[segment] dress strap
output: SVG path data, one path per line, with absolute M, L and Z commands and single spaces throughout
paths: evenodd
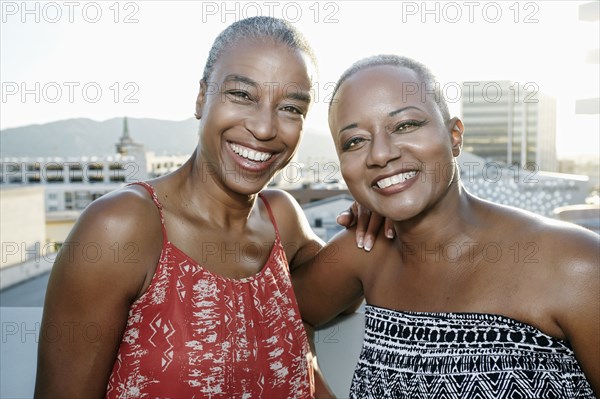
M 150 195 L 159 212 L 163 237 L 163 246 L 168 242 L 165 225 L 163 211 L 163 207 L 159 200 L 153 187 L 149 183 L 142 181 L 138 181 L 140 182 L 135 182 L 128 184 L 128 186 L 133 185 L 138 185 L 144 188 Z
M 270 219 L 274 227 L 276 235 L 276 238 L 280 240 L 280 237 L 276 221 L 275 220 L 271 207 L 263 193 L 258 193 L 259 196 L 265 205 L 267 209 Z

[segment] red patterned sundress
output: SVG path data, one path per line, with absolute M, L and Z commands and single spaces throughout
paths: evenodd
M 209 272 L 168 240 L 161 205 L 152 187 L 146 183 L 136 183 L 147 189 L 160 212 L 163 236 L 161 256 L 151 283 L 146 292 L 131 306 L 126 327 L 106 392 L 106 398 L 217 398 L 230 399 L 271 398 L 275 399 L 296 398 L 312 398 L 314 393 L 313 370 L 310 363 L 308 342 L 293 291 L 286 257 L 270 206 L 264 197 L 260 196 L 267 208 L 277 234 L 267 262 L 257 274 L 243 279 L 231 279 Z

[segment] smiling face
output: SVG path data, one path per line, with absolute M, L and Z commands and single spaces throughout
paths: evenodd
M 197 104 L 197 114 L 201 119 L 199 153 L 200 158 L 210 172 L 208 176 L 222 186 L 241 194 L 253 194 L 259 192 L 268 183 L 275 173 L 283 168 L 290 161 L 297 149 L 306 115 L 310 105 L 310 81 L 308 69 L 310 62 L 306 55 L 269 38 L 255 40 L 244 39 L 226 49 L 216 63 L 208 82 L 202 82 Z
M 454 159 L 460 152 L 463 126 L 459 119 L 445 120 L 431 95 L 425 95 L 426 89 L 414 71 L 404 67 L 382 65 L 368 67 L 353 74 L 340 86 L 330 110 L 329 123 L 340 161 L 342 175 L 356 200 L 376 212 L 397 221 L 409 219 L 434 206 L 457 181 Z

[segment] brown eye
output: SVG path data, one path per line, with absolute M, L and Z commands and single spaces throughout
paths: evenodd
M 230 95 L 240 100 L 248 101 L 252 100 L 250 94 L 244 91 L 236 90 L 230 90 L 232 91 L 227 91 L 226 94 Z
M 393 130 L 393 132 L 402 133 L 407 133 L 412 131 L 426 124 L 427 122 L 428 121 L 409 120 L 407 121 L 403 121 L 396 126 Z
M 360 144 L 365 141 L 367 140 L 361 137 L 353 137 L 345 142 L 342 147 L 342 151 L 347 151 L 357 147 Z
M 297 114 L 303 115 L 303 111 L 298 108 L 294 106 L 286 106 L 281 109 L 284 111 L 289 112 Z

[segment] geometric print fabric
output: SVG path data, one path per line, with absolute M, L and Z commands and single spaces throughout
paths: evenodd
M 403 399 L 489 399 L 576 399 L 595 399 L 594 395 L 567 342 L 558 340 L 545 334 L 533 326 L 500 315 L 473 313 L 447 313 L 401 312 L 366 304 L 365 311 L 365 336 L 363 346 L 353 379 L 350 394 L 351 398 L 382 399 L 386 398 Z

